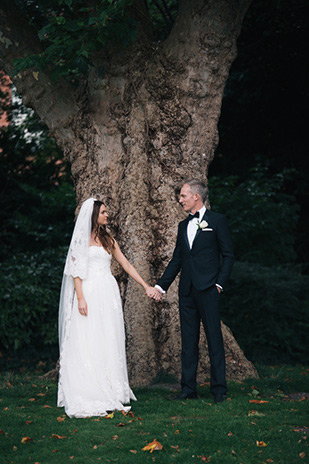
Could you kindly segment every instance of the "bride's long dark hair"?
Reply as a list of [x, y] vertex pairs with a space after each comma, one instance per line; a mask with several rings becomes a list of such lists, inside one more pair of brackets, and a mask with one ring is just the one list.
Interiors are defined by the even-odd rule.
[[97, 239], [98, 238], [104, 248], [108, 253], [112, 254], [113, 251], [115, 247], [114, 240], [112, 236], [107, 232], [106, 227], [105, 225], [99, 225], [97, 221], [99, 214], [100, 209], [101, 207], [104, 203], [100, 201], [96, 200], [93, 205], [93, 210], [91, 220], [91, 230], [95, 232], [95, 239]]

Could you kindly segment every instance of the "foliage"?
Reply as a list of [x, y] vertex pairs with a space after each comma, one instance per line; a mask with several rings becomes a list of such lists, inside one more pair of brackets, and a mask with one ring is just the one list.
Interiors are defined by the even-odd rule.
[[[305, 392], [308, 381], [308, 368], [299, 366], [261, 367], [259, 369], [260, 379], [250, 379], [240, 382], [229, 382], [228, 402], [214, 406], [208, 386], [198, 386], [199, 399], [185, 402], [168, 401], [172, 393], [160, 385], [134, 390], [139, 401], [132, 403], [132, 412], [124, 416], [119, 410], [109, 419], [102, 417], [83, 419], [69, 419], [62, 409], [56, 407], [57, 395], [57, 383], [32, 372], [18, 374], [8, 373], [0, 376], [0, 392], [3, 406], [2, 410], [0, 439], [3, 462], [37, 462], [51, 464], [69, 462], [80, 464], [98, 462], [117, 462], [129, 464], [141, 464], [157, 462], [161, 464], [205, 463], [226, 464], [231, 462], [251, 464], [271, 462], [283, 464], [302, 462], [306, 448], [306, 419], [308, 415], [308, 401], [301, 401], [302, 395], [294, 400], [288, 396], [293, 392]], [[141, 449], [156, 438], [163, 448], [152, 453]], [[249, 403], [252, 399], [266, 401], [261, 404]], [[259, 447], [256, 442], [265, 441], [266, 447]]]
[[74, 201], [74, 196], [67, 163], [63, 158], [63, 154], [49, 134], [47, 129], [30, 110], [26, 110], [15, 96], [15, 104], [9, 110], [8, 116], [10, 123], [7, 127], [1, 127], [0, 134], [0, 217], [2, 225], [0, 235], [0, 259], [10, 258], [13, 249], [15, 253], [24, 252], [32, 248], [33, 251], [48, 247], [53, 248], [67, 244], [73, 215]]
[[61, 283], [62, 271], [66, 249], [59, 247], [54, 250], [48, 249], [37, 252], [20, 253], [0, 264], [2, 278], [1, 283], [1, 303], [2, 309], [0, 315], [0, 337], [2, 346], [8, 349], [12, 348], [16, 350], [21, 347], [30, 346], [38, 348], [57, 343], [58, 338], [57, 323], [59, 294]]
[[25, 109], [15, 96], [13, 108], [7, 108], [10, 124], [0, 129], [0, 214], [1, 222], [0, 247], [2, 281], [1, 286], [1, 296], [0, 335], [2, 347], [18, 349], [27, 346], [40, 348], [57, 342], [57, 319], [59, 295], [64, 258], [73, 224], [75, 202], [73, 189], [69, 178], [67, 164], [63, 159], [62, 153], [48, 133], [47, 129], [38, 120], [31, 111]]
[[226, 294], [223, 293], [221, 303], [222, 316], [224, 321], [232, 331], [236, 339], [249, 359], [266, 363], [273, 362], [302, 362], [309, 357], [307, 340], [309, 325], [306, 315], [309, 308], [309, 301], [307, 293], [303, 290], [309, 286], [309, 277], [301, 274], [300, 269], [294, 266], [278, 266], [268, 267], [253, 263], [245, 263], [237, 262], [234, 266]]
[[274, 174], [286, 169], [294, 169], [298, 172], [285, 184], [286, 192], [293, 193], [300, 208], [299, 212], [300, 218], [295, 232], [297, 261], [306, 264], [308, 273], [309, 249], [307, 235], [309, 225], [308, 204], [308, 175], [309, 169], [306, 143], [307, 139], [307, 117], [308, 97], [305, 66], [306, 60], [306, 51], [303, 45], [307, 39], [307, 22], [309, 3], [305, 0], [292, 1], [286, 0], [261, 0], [252, 2], [245, 17], [237, 44], [238, 52], [230, 71], [230, 75], [225, 88], [219, 125], [220, 138], [216, 156], [210, 168], [210, 175], [228, 176], [233, 175], [247, 176], [248, 170], [260, 162], [268, 164], [270, 173]]
[[[19, 0], [20, 6], [31, 19], [32, 24], [36, 27], [38, 34], [43, 46], [42, 52], [24, 57], [15, 61], [14, 75], [28, 68], [33, 68], [41, 71], [49, 69], [51, 78], [55, 80], [64, 77], [74, 82], [82, 75], [87, 74], [90, 66], [94, 65], [93, 56], [94, 52], [109, 53], [117, 47], [125, 47], [135, 39], [139, 28], [138, 21], [139, 15], [147, 23], [147, 27], [154, 30], [154, 37], [163, 38], [171, 28], [177, 11], [177, 2], [161, 0], [144, 2], [148, 10], [147, 14], [140, 10], [139, 6], [134, 4], [134, 0], [97, 0], [88, 5], [83, 0], [38, 0], [35, 11], [32, 2], [28, 3]], [[102, 67], [100, 72], [104, 74]]]
[[295, 174], [293, 170], [285, 170], [274, 175], [270, 175], [268, 168], [261, 164], [250, 170], [248, 177], [241, 179], [238, 175], [223, 177], [213, 177], [209, 179], [210, 202], [213, 209], [227, 215], [235, 250], [236, 260], [254, 262], [269, 265], [276, 265], [280, 263], [294, 262], [295, 258], [294, 243], [294, 235], [298, 217], [298, 206], [293, 195], [287, 193], [285, 189], [286, 182]]

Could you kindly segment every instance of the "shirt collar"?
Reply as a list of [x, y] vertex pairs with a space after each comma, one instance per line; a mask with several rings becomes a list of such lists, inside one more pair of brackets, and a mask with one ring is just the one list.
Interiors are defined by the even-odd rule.
[[[197, 211], [199, 214], [199, 221], [202, 219], [206, 211], [206, 207], [204, 206], [198, 211]], [[190, 214], [192, 214], [191, 212]]]

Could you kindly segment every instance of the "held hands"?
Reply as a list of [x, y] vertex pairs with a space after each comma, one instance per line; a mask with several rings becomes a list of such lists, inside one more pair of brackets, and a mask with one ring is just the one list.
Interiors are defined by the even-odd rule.
[[78, 299], [78, 309], [80, 314], [84, 316], [87, 316], [88, 313], [87, 308], [87, 304], [84, 298], [80, 298], [82, 299]]
[[156, 288], [148, 286], [145, 290], [148, 297], [155, 300], [156, 301], [160, 301], [162, 297], [162, 294]]

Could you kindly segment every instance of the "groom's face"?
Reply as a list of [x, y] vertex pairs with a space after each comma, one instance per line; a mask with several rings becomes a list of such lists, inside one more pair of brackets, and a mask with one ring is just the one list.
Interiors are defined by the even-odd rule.
[[195, 213], [197, 200], [198, 200], [198, 196], [197, 194], [193, 194], [189, 185], [185, 183], [181, 189], [179, 197], [179, 202], [182, 206], [185, 212], [191, 212]]

